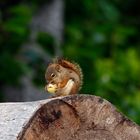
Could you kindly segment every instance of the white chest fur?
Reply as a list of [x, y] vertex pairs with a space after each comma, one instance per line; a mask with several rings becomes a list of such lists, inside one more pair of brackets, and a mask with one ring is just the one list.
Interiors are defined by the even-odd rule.
[[69, 95], [69, 94], [71, 91], [74, 84], [74, 81], [71, 79], [70, 79], [62, 90], [63, 95]]

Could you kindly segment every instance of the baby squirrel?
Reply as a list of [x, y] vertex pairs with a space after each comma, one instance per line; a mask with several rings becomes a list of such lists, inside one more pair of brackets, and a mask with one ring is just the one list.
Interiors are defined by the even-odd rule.
[[64, 59], [56, 59], [54, 63], [50, 63], [48, 67], [47, 68], [45, 75], [45, 79], [47, 80], [47, 84], [44, 89], [50, 93], [54, 94], [56, 96], [64, 96], [73, 94], [77, 94], [80, 89], [82, 85], [82, 84], [83, 77], [81, 69], [79, 65], [75, 63], [73, 63]]

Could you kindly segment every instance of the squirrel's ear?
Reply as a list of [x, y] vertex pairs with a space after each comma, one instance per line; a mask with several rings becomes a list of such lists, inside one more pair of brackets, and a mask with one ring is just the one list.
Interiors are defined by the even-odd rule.
[[60, 72], [60, 65], [57, 64], [55, 68], [57, 72]]

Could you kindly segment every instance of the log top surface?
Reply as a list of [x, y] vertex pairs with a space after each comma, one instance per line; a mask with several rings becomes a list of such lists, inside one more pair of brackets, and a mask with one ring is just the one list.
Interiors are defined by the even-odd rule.
[[104, 140], [140, 140], [140, 127], [120, 113], [118, 111], [112, 104], [105, 100], [101, 98], [96, 96], [86, 95], [78, 95], [74, 96], [62, 97], [33, 102], [9, 103], [0, 103], [0, 140], [17, 140], [15, 139], [22, 140], [79, 140], [83, 139], [88, 140]]

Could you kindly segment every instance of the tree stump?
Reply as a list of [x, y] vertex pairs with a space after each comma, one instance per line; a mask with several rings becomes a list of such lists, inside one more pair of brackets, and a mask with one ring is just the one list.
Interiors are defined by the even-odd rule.
[[[113, 105], [107, 101], [101, 98], [96, 96], [82, 95], [72, 96], [62, 97], [51, 99], [41, 101], [25, 103], [18, 103], [4, 104], [0, 105], [0, 110], [2, 105], [5, 110], [5, 114], [9, 115], [8, 119], [2, 118], [2, 114], [0, 114], [0, 122], [1, 124], [3, 119], [3, 123], [7, 123], [8, 130], [16, 128], [16, 131], [12, 133], [7, 131], [7, 128], [0, 124], [0, 138], [2, 140], [44, 140], [140, 140], [140, 127], [136, 124], [117, 111]], [[8, 112], [10, 108], [14, 108], [12, 115]]]

